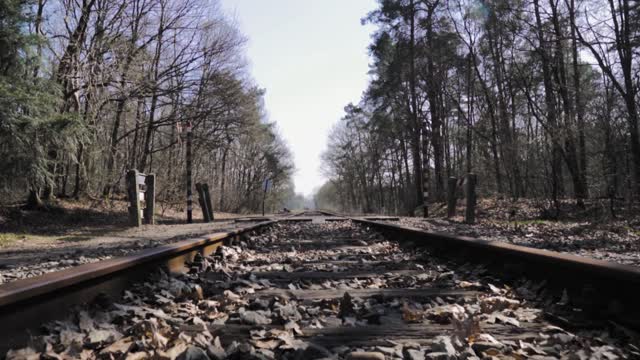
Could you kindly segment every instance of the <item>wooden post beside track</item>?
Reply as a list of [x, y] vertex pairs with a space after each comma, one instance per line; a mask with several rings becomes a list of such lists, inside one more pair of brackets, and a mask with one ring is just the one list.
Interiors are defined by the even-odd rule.
[[[146, 175], [141, 173], [134, 169], [127, 171], [126, 181], [127, 183], [127, 192], [129, 203], [129, 221], [132, 226], [140, 227], [143, 223], [151, 225], [155, 224], [155, 191], [156, 183], [155, 174]], [[142, 205], [143, 200], [145, 204], [144, 209]]]
[[214, 215], [211, 197], [210, 195], [209, 188], [207, 183], [204, 183], [203, 185], [204, 199], [207, 209], [209, 213], [209, 220], [212, 221], [214, 220]]
[[465, 220], [466, 224], [475, 224], [476, 193], [477, 175], [470, 173], [466, 175], [465, 184], [465, 195], [466, 199]]
[[265, 216], [265, 207], [266, 197], [267, 193], [271, 186], [271, 179], [265, 179], [263, 182], [263, 189], [262, 208], [262, 216]]
[[145, 176], [145, 195], [144, 224], [155, 225], [155, 191], [156, 179], [155, 174], [150, 174]]
[[199, 204], [202, 210], [204, 223], [207, 223], [211, 221], [210, 214], [206, 200], [206, 196], [204, 190], [204, 184], [198, 183], [196, 183], [196, 189], [198, 194], [198, 198]]
[[[429, 137], [425, 135], [428, 133], [429, 125], [425, 119], [422, 123], [423, 126], [422, 131], [422, 145], [423, 149], [422, 158], [422, 165], [420, 181], [422, 182], [422, 196], [423, 214], [422, 214], [425, 219], [429, 217], [429, 172], [429, 158], [427, 155], [427, 149], [429, 149]], [[437, 199], [441, 194], [436, 194]], [[417, 110], [414, 106], [414, 111], [418, 111]]]
[[138, 226], [138, 227], [142, 225], [142, 218], [140, 201], [139, 194], [139, 184], [138, 182], [139, 174], [137, 170], [134, 169], [127, 172], [127, 189], [128, 199], [130, 204], [128, 208], [129, 214], [129, 221], [132, 226]]
[[447, 217], [449, 218], [454, 217], [456, 213], [457, 193], [457, 178], [453, 177], [448, 178], [447, 199]]

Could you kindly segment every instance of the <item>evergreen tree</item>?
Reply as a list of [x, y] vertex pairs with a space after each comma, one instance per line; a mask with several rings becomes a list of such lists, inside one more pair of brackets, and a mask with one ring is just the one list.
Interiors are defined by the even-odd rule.
[[39, 190], [52, 183], [54, 175], [52, 171], [51, 154], [61, 150], [69, 151], [75, 145], [75, 141], [82, 132], [82, 128], [73, 116], [59, 114], [57, 110], [60, 105], [60, 92], [56, 83], [48, 79], [29, 76], [31, 67], [36, 65], [40, 60], [32, 51], [39, 38], [26, 32], [30, 19], [28, 1], [14, 0], [0, 0], [0, 67], [1, 71], [0, 78], [0, 150], [5, 156], [0, 157], [0, 186], [7, 188], [14, 186], [28, 186], [29, 194], [28, 207], [42, 207]]

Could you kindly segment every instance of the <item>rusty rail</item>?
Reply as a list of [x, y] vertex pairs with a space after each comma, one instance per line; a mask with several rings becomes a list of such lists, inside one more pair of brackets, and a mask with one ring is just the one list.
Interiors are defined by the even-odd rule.
[[181, 272], [186, 270], [185, 264], [193, 259], [197, 253], [209, 255], [226, 242], [234, 240], [243, 234], [271, 225], [276, 221], [266, 221], [239, 229], [218, 233], [143, 250], [135, 254], [93, 263], [86, 264], [36, 277], [24, 279], [0, 285], [0, 359], [11, 348], [26, 344], [29, 338], [29, 332], [36, 333], [41, 324], [68, 316], [70, 310], [75, 306], [94, 302], [98, 299], [106, 299], [117, 300], [126, 288], [135, 282], [143, 280], [155, 269], [161, 266], [171, 272]]
[[[511, 279], [527, 278], [546, 281], [549, 291], [567, 292], [573, 304], [584, 309], [592, 316], [612, 319], [635, 328], [640, 328], [640, 311], [636, 305], [640, 274], [639, 268], [565, 254], [513, 245], [499, 242], [429, 232], [388, 223], [357, 218], [342, 217], [331, 212], [321, 212], [331, 220], [350, 219], [356, 223], [385, 233], [389, 238], [430, 248], [433, 253], [447, 258], [482, 264], [502, 278]], [[145, 250], [129, 256], [88, 264], [41, 276], [0, 285], [0, 355], [8, 349], [23, 344], [28, 340], [28, 331], [35, 331], [43, 323], [68, 316], [66, 311], [74, 306], [89, 303], [106, 295], [116, 300], [131, 283], [145, 279], [152, 270], [161, 265], [173, 272], [184, 271], [185, 263], [191, 261], [197, 253], [210, 254], [223, 244], [251, 231], [257, 230], [280, 221], [309, 221], [305, 218], [288, 218], [266, 221], [229, 232], [223, 232]]]
[[640, 286], [640, 268], [616, 263], [545, 250], [514, 245], [502, 242], [430, 232], [398, 225], [355, 218], [353, 222], [375, 229], [396, 240], [430, 248], [434, 254], [463, 262], [483, 264], [492, 272], [504, 279], [513, 280], [524, 278], [546, 282], [546, 289], [561, 294], [566, 291], [572, 304], [580, 308], [594, 318], [614, 320], [636, 329], [640, 329], [640, 310], [637, 305]]

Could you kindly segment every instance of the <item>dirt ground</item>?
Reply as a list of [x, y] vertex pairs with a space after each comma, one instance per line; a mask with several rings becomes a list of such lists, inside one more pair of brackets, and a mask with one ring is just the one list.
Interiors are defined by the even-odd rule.
[[195, 224], [185, 224], [186, 215], [175, 211], [166, 211], [158, 216], [158, 225], [147, 225], [137, 228], [128, 225], [124, 202], [105, 204], [101, 202], [85, 203], [64, 201], [49, 211], [27, 211], [16, 208], [0, 208], [0, 283], [40, 275], [44, 273], [124, 255], [143, 249], [198, 236], [234, 229], [247, 224], [234, 223], [233, 218], [241, 217], [237, 214], [215, 213], [216, 222], [212, 223], [203, 223], [201, 213], [194, 211]]
[[[91, 201], [78, 201], [66, 200], [58, 202], [47, 211], [33, 211], [25, 210], [17, 206], [10, 206], [0, 207], [0, 250], [8, 250], [27, 249], [31, 247], [47, 247], [55, 244], [82, 243], [97, 237], [107, 237], [123, 233], [125, 237], [136, 236], [135, 231], [146, 232], [147, 226], [136, 229], [131, 227], [128, 222], [127, 211], [127, 202], [118, 200], [107, 202], [99, 200]], [[156, 221], [158, 225], [167, 225], [186, 224], [186, 212], [159, 206], [156, 215]], [[243, 215], [217, 212], [213, 215], [217, 222], [247, 216]], [[202, 212], [196, 207], [193, 214], [195, 224], [202, 222]], [[168, 237], [178, 235], [168, 232]], [[170, 231], [168, 227], [161, 231]]]

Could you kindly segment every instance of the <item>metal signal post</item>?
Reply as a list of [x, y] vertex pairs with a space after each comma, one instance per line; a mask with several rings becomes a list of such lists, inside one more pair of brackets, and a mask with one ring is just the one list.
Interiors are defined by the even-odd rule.
[[187, 223], [193, 223], [193, 205], [192, 182], [192, 125], [190, 121], [187, 123], [186, 148], [186, 163], [187, 181], [186, 185], [187, 189]]

